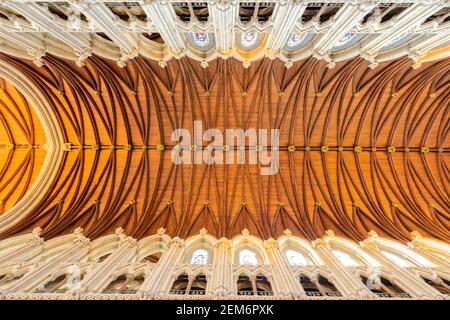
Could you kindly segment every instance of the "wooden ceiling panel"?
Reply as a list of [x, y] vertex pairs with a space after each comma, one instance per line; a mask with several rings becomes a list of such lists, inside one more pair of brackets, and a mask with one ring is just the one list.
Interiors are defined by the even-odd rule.
[[[16, 66], [44, 91], [65, 132], [65, 140], [72, 145], [72, 150], [65, 152], [63, 164], [49, 193], [22, 222], [1, 234], [0, 238], [29, 231], [38, 225], [44, 228], [43, 236], [47, 238], [70, 232], [80, 225], [91, 239], [110, 233], [117, 227], [123, 227], [127, 234], [139, 238], [152, 234], [164, 226], [169, 234], [185, 238], [205, 227], [212, 235], [231, 237], [246, 228], [253, 234], [263, 238], [279, 236], [286, 227], [296, 234], [313, 240], [331, 228], [338, 234], [357, 240], [365, 238], [368, 231], [373, 229], [383, 236], [406, 241], [411, 230], [449, 241], [449, 156], [450, 60], [440, 60], [413, 71], [409, 59], [401, 59], [384, 64], [372, 71], [361, 58], [340, 63], [333, 69], [327, 69], [324, 63], [313, 59], [303, 60], [287, 70], [281, 62], [263, 59], [246, 69], [236, 60], [214, 60], [206, 70], [197, 62], [188, 58], [170, 61], [166, 68], [142, 58], [132, 59], [123, 70], [113, 62], [92, 56], [83, 69], [72, 63], [47, 55], [44, 67], [38, 68], [28, 62], [1, 55], [3, 59]], [[170, 134], [177, 128], [185, 128], [193, 132], [194, 120], [201, 120], [204, 129], [280, 129], [279, 173], [261, 177], [258, 164], [173, 164], [170, 154], [175, 143]], [[158, 143], [164, 145], [164, 150], [157, 150]], [[295, 152], [287, 151], [293, 144]]]

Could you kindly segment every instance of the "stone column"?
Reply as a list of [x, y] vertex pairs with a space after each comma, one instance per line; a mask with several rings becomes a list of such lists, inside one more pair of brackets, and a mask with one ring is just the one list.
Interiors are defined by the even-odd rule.
[[208, 290], [207, 294], [213, 294], [217, 296], [225, 296], [234, 293], [232, 284], [233, 278], [233, 273], [232, 268], [233, 260], [231, 250], [231, 241], [226, 238], [222, 238], [217, 241], [214, 255], [213, 260], [213, 268], [212, 275], [210, 278], [210, 285], [208, 282]]
[[443, 295], [429, 285], [418, 276], [406, 268], [401, 268], [386, 257], [381, 253], [373, 238], [377, 237], [372, 235], [367, 239], [363, 241], [363, 247], [365, 251], [381, 263], [392, 275], [389, 279], [391, 282], [397, 285], [414, 298], [423, 299], [442, 299]]
[[77, 291], [88, 293], [100, 293], [108, 286], [110, 282], [114, 280], [114, 272], [118, 267], [122, 266], [131, 260], [135, 256], [137, 248], [137, 240], [131, 237], [127, 237], [121, 234], [120, 235], [120, 243], [118, 248], [100, 264], [87, 274], [80, 284], [80, 289], [76, 290]]
[[435, 253], [440, 250], [445, 252], [449, 247], [438, 243], [433, 239], [428, 239], [421, 236], [418, 231], [411, 232], [412, 241], [408, 243], [408, 246], [414, 251], [420, 255], [424, 257], [439, 267], [443, 267], [445, 269], [450, 269], [450, 263], [442, 256]]
[[[342, 264], [334, 255], [323, 240], [319, 238], [313, 241], [313, 245], [321, 259], [330, 270], [333, 275], [333, 278], [328, 280], [334, 283], [344, 297], [353, 298], [362, 297], [367, 298], [376, 296], [363, 284], [364, 283]], [[332, 235], [332, 233], [327, 232], [327, 233]]]
[[271, 284], [277, 290], [274, 294], [287, 296], [290, 295], [304, 295], [305, 293], [303, 289], [300, 284], [299, 279], [296, 278], [286, 259], [281, 252], [275, 239], [271, 238], [265, 241], [265, 246], [272, 268], [273, 272], [272, 276], [273, 276], [274, 283]]
[[[14, 239], [6, 240], [4, 244], [8, 245], [5, 249], [9, 247], [17, 247], [3, 255], [0, 255], [0, 268], [4, 265], [14, 263], [27, 261], [33, 257], [37, 256], [43, 251], [43, 247], [44, 239], [39, 236], [42, 229], [40, 228], [35, 228], [32, 233], [22, 236], [18, 236], [22, 239]], [[10, 245], [9, 242], [13, 242]]]
[[87, 238], [82, 235], [82, 228], [77, 228], [74, 233], [76, 237], [72, 242], [67, 249], [46, 261], [42, 265], [37, 264], [37, 266], [31, 270], [21, 278], [5, 289], [6, 293], [29, 292], [39, 285], [44, 285], [50, 275], [62, 265], [66, 264], [70, 261], [76, 261], [88, 253], [90, 242]]
[[141, 292], [147, 294], [166, 294], [168, 293], [175, 278], [174, 272], [175, 268], [181, 257], [183, 250], [182, 246], [183, 244], [183, 240], [175, 236], [170, 242], [168, 250], [163, 254], [150, 276], [146, 279], [141, 287], [138, 292]]

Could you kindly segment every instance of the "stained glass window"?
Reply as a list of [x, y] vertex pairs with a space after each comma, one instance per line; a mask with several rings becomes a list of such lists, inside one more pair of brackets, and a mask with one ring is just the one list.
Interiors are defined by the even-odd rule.
[[355, 36], [356, 34], [353, 32], [348, 32], [346, 33], [340, 37], [334, 45], [333, 47], [340, 47], [346, 44], [352, 40]]
[[257, 33], [255, 32], [246, 32], [248, 33], [243, 33], [241, 37], [241, 44], [246, 47], [250, 47], [254, 45], [255, 45], [257, 38]]
[[208, 33], [202, 32], [194, 32], [193, 34], [195, 44], [201, 47], [207, 46], [209, 43], [210, 42]]
[[297, 251], [290, 249], [285, 253], [288, 260], [291, 265], [300, 265], [304, 266], [308, 265], [308, 262], [304, 255]]
[[337, 259], [339, 259], [341, 263], [348, 267], [352, 267], [360, 265], [359, 264], [356, 260], [355, 258], [354, 258], [349, 254], [340, 250], [332, 250], [333, 254], [335, 255]]
[[409, 267], [413, 266], [408, 260], [392, 252], [382, 250], [381, 252], [390, 260], [396, 264], [401, 267]]
[[306, 37], [306, 33], [295, 33], [293, 34], [292, 34], [287, 43], [287, 46], [290, 47], [294, 47], [302, 43]]
[[203, 264], [207, 264], [208, 258], [208, 251], [204, 249], [198, 249], [193, 252], [191, 260], [191, 264], [201, 265]]
[[242, 265], [257, 265], [257, 258], [256, 253], [248, 249], [244, 249], [240, 251], [239, 256], [239, 263]]
[[401, 42], [405, 39], [407, 35], [405, 34], [400, 34], [396, 36], [389, 42], [388, 46], [396, 45], [397, 44]]

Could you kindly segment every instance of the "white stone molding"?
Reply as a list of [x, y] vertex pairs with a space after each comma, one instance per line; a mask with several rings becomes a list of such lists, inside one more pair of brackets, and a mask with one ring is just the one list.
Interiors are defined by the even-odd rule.
[[[413, 60], [415, 68], [420, 67], [421, 63], [450, 56], [450, 50], [444, 46], [450, 47], [448, 14], [443, 14], [426, 22], [428, 17], [445, 7], [445, 2], [424, 3], [414, 0], [410, 0], [410, 6], [396, 16], [382, 22], [383, 17], [395, 9], [395, 1], [388, 2], [383, 0], [360, 3], [353, 1], [343, 3], [335, 15], [321, 23], [320, 16], [325, 13], [327, 4], [338, 3], [333, 0], [326, 0], [318, 14], [308, 22], [303, 23], [301, 17], [308, 3], [303, 1], [271, 1], [274, 5], [274, 11], [267, 21], [260, 23], [255, 15], [247, 22], [241, 22], [239, 15], [239, 1], [207, 0], [209, 15], [207, 21], [201, 23], [191, 11], [190, 21], [184, 22], [178, 18], [172, 6], [175, 0], [159, 1], [140, 0], [136, 4], [142, 7], [147, 17], [146, 21], [141, 21], [127, 9], [128, 21], [121, 19], [107, 6], [122, 5], [127, 8], [125, 2], [116, 1], [112, 4], [107, 1], [70, 1], [68, 5], [57, 5], [67, 16], [66, 20], [49, 11], [46, 4], [57, 3], [56, 0], [39, 1], [35, 0], [12, 0], [0, 5], [12, 11], [5, 12], [6, 18], [0, 17], [0, 37], [3, 41], [0, 51], [30, 59], [40, 66], [46, 53], [73, 60], [80, 66], [93, 53], [105, 58], [117, 61], [120, 66], [124, 66], [128, 60], [140, 55], [158, 61], [163, 68], [166, 60], [188, 56], [198, 61], [206, 68], [212, 59], [235, 57], [247, 68], [252, 62], [265, 56], [282, 59], [288, 68], [296, 61], [312, 56], [327, 62], [330, 68], [340, 61], [360, 56], [370, 62], [370, 67], [374, 68], [381, 62], [408, 55]], [[209, 32], [215, 44], [202, 49], [194, 45], [191, 38], [184, 35], [193, 32]], [[237, 32], [243, 33], [248, 31], [258, 32], [259, 41], [256, 47], [242, 49]], [[308, 35], [308, 43], [292, 50], [286, 50], [286, 44], [293, 31]], [[332, 49], [342, 35], [350, 31], [355, 32], [360, 38], [341, 49]], [[147, 39], [142, 33], [160, 33], [164, 44]], [[403, 43], [390, 47], [391, 41], [404, 34], [412, 36]], [[104, 32], [111, 40], [102, 39], [96, 32]], [[81, 13], [87, 17], [87, 22], [80, 18]], [[362, 23], [364, 17], [370, 13], [370, 18]], [[192, 9], [193, 2], [188, 0], [188, 6]], [[381, 3], [385, 5], [382, 10], [378, 7]], [[433, 54], [437, 49], [439, 54]]]
[[[0, 299], [113, 299], [226, 299], [243, 300], [266, 299], [357, 299], [407, 299], [402, 297], [384, 298], [371, 293], [360, 279], [362, 275], [368, 277], [372, 269], [376, 268], [380, 275], [390, 280], [414, 298], [427, 299], [448, 299], [448, 295], [441, 294], [422, 280], [420, 276], [436, 281], [449, 280], [448, 266], [442, 265], [420, 265], [420, 259], [415, 267], [398, 267], [380, 254], [380, 247], [396, 250], [414, 250], [399, 242], [376, 237], [374, 233], [362, 243], [362, 249], [356, 242], [336, 236], [329, 230], [324, 237], [314, 241], [314, 248], [305, 240], [288, 233], [277, 239], [262, 240], [245, 233], [232, 239], [216, 239], [205, 232], [185, 240], [176, 237], [171, 239], [164, 231], [138, 241], [126, 236], [120, 228], [113, 234], [91, 241], [83, 236], [83, 229], [77, 228], [74, 233], [42, 242], [37, 228], [33, 233], [0, 241], [0, 259], [7, 256], [7, 260], [0, 267], [0, 286]], [[243, 274], [253, 279], [258, 275], [264, 275], [272, 286], [273, 296], [242, 296], [237, 293], [237, 278]], [[304, 275], [313, 280], [323, 276], [333, 283], [341, 293], [342, 297], [328, 296], [315, 297], [306, 295], [299, 282], [300, 275]], [[186, 294], [169, 294], [173, 283], [180, 274], [187, 274], [191, 284], [197, 275], [205, 275], [207, 283], [204, 295]], [[58, 293], [45, 292], [47, 283], [69, 273], [75, 263], [84, 277], [77, 287]], [[123, 285], [142, 275], [146, 279], [136, 293], [101, 293], [109, 284], [123, 274], [127, 277]], [[257, 265], [238, 265], [235, 255], [242, 247], [259, 251], [261, 262]], [[198, 248], [206, 248], [214, 254], [211, 263], [193, 266], [188, 259], [189, 253]], [[295, 266], [288, 263], [284, 250], [288, 248], [306, 252], [312, 264]], [[333, 248], [350, 251], [362, 264], [356, 267], [346, 267], [331, 253]], [[433, 239], [415, 236], [413, 240], [430, 243], [446, 255], [450, 254], [450, 250]], [[157, 252], [163, 253], [157, 263], [141, 262], [144, 257]], [[27, 245], [31, 248], [41, 248], [32, 255], [25, 254], [19, 249]], [[111, 254], [101, 262], [96, 261], [106, 254]], [[421, 249], [427, 252], [432, 252], [422, 244]], [[2, 285], [2, 281], [7, 281], [6, 285]], [[10, 254], [17, 251], [16, 256]]]
[[82, 235], [82, 230], [75, 230], [72, 240], [68, 248], [41, 264], [38, 264], [18, 280], [5, 288], [3, 290], [7, 292], [31, 292], [40, 285], [45, 285], [44, 281], [47, 281], [50, 275], [59, 267], [63, 264], [67, 263], [67, 261], [77, 261], [89, 251], [89, 240]]
[[233, 260], [231, 249], [232, 244], [227, 238], [222, 238], [217, 241], [213, 259], [213, 271], [211, 279], [210, 289], [209, 293], [211, 293], [217, 296], [226, 296], [234, 292], [232, 290], [233, 284], [233, 280], [231, 276], [232, 272], [232, 265], [231, 261]]
[[167, 47], [170, 56], [177, 58], [183, 57], [186, 47], [185, 42], [182, 36], [179, 32], [176, 25], [176, 15], [170, 2], [146, 1], [141, 5], [148, 18], [152, 21], [157, 28]]
[[158, 262], [151, 275], [144, 282], [142, 286], [138, 291], [146, 294], [167, 293], [176, 277], [174, 273], [176, 265], [178, 264], [182, 256], [183, 250], [183, 240], [175, 236], [171, 241], [167, 250]]
[[266, 54], [273, 59], [278, 55], [292, 34], [296, 24], [302, 15], [307, 6], [307, 2], [298, 2], [288, 1], [284, 3], [282, 2], [275, 4], [273, 23], [272, 29], [268, 36], [266, 43]]
[[273, 275], [274, 281], [277, 285], [279, 289], [279, 294], [290, 295], [301, 293], [303, 295], [304, 291], [300, 284], [299, 280], [292, 271], [288, 263], [286, 258], [279, 249], [278, 242], [272, 238], [267, 240], [265, 244], [272, 267], [273, 271]]
[[224, 1], [216, 1], [209, 4], [209, 9], [213, 24], [215, 39], [215, 46], [216, 50], [220, 55], [224, 57], [228, 57], [233, 48], [234, 36], [234, 27], [238, 18], [238, 10], [239, 10], [237, 2], [229, 2], [225, 5]]
[[[393, 252], [397, 253], [401, 256], [407, 256], [410, 258], [414, 258], [414, 257], [406, 246], [396, 242], [378, 237], [375, 232], [371, 231], [368, 238], [361, 243], [364, 250], [382, 264], [392, 275], [390, 280], [412, 296], [416, 298], [424, 298], [426, 297], [441, 298], [442, 295], [435, 289], [428, 285], [413, 272], [407, 268], [401, 267], [396, 264], [385, 256], [381, 251], [381, 249], [386, 248]], [[427, 265], [423, 265], [423, 261], [427, 261], [426, 259], [416, 254], [420, 261], [414, 259], [414, 263], [419, 266], [432, 267], [437, 267], [431, 264]]]
[[47, 100], [37, 87], [30, 83], [26, 76], [5, 61], [0, 60], [0, 77], [6, 80], [16, 87], [26, 98], [34, 108], [39, 120], [42, 124], [46, 138], [47, 148], [47, 154], [40, 172], [33, 185], [19, 202], [15, 206], [4, 213], [0, 218], [0, 233], [17, 223], [30, 212], [31, 212], [40, 200], [42, 200], [46, 192], [52, 183], [62, 161], [63, 153], [61, 149], [64, 142], [63, 137], [62, 130], [55, 114], [49, 105]]
[[369, 289], [347, 268], [339, 261], [331, 251], [328, 242], [331, 240], [329, 239], [334, 237], [334, 233], [333, 233], [328, 230], [326, 235], [321, 239], [316, 240], [315, 247], [318, 253], [321, 257], [327, 267], [329, 268], [333, 275], [334, 283], [338, 290], [345, 296], [353, 297], [364, 296], [372, 295]]
[[430, 4], [426, 5], [422, 4], [413, 4], [399, 15], [395, 20], [395, 25], [388, 27], [386, 31], [379, 35], [369, 37], [361, 43], [361, 52], [368, 57], [376, 55], [385, 46], [389, 45], [396, 37], [407, 33], [415, 28], [420, 24], [424, 22], [425, 19], [434, 13], [442, 9], [442, 5], [437, 4]]

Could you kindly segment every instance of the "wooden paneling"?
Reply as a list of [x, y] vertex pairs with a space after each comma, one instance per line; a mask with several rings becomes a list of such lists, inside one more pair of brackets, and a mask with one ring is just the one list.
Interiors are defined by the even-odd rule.
[[[66, 140], [74, 149], [65, 153], [65, 163], [59, 170], [59, 177], [43, 202], [19, 224], [2, 234], [1, 239], [42, 225], [46, 238], [70, 232], [77, 226], [84, 227], [87, 235], [96, 238], [122, 226], [131, 236], [141, 238], [164, 226], [171, 235], [186, 236], [197, 233], [203, 227], [216, 236], [233, 236], [246, 228], [259, 237], [279, 236], [286, 228], [311, 240], [322, 235], [326, 229], [333, 229], [338, 234], [360, 241], [371, 228], [383, 236], [405, 240], [411, 230], [449, 241], [449, 141], [450, 59], [427, 64], [414, 71], [409, 60], [401, 59], [384, 64], [371, 71], [361, 58], [341, 63], [329, 70], [322, 61], [307, 59], [286, 70], [282, 62], [264, 59], [244, 69], [241, 63], [230, 59], [213, 61], [206, 70], [191, 59], [172, 60], [164, 70], [157, 63], [140, 58], [132, 59], [123, 70], [112, 62], [92, 56], [84, 68], [51, 56], [45, 56], [45, 67], [37, 68], [30, 63], [2, 55], [4, 59], [15, 65], [45, 92], [65, 131]], [[260, 176], [258, 164], [173, 165], [170, 150], [176, 143], [169, 137], [176, 127], [192, 130], [194, 120], [201, 120], [204, 128], [280, 129], [280, 172], [272, 176]], [[166, 146], [164, 151], [155, 150], [160, 143]], [[287, 151], [289, 145], [295, 145], [295, 152]], [[388, 146], [395, 146], [395, 152], [389, 153]], [[428, 152], [421, 152], [421, 147], [429, 147]], [[329, 152], [320, 151], [325, 144]], [[355, 146], [361, 147], [361, 152], [355, 152]]]

